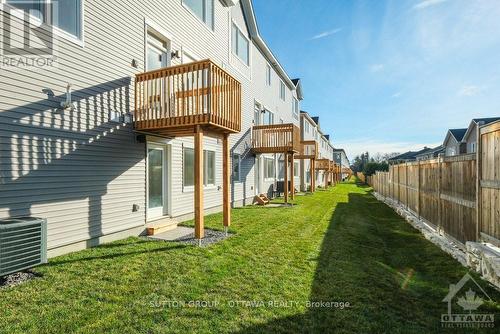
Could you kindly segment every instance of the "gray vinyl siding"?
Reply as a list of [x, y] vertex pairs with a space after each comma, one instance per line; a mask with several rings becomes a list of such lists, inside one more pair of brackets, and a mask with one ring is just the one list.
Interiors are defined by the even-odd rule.
[[[111, 1], [85, 0], [83, 47], [60, 36], [56, 36], [58, 64], [55, 68], [30, 69], [2, 68], [0, 74], [0, 217], [29, 215], [48, 218], [48, 248], [52, 249], [144, 226], [146, 218], [146, 143], [138, 142], [130, 124], [116, 123], [110, 120], [110, 111], [125, 114], [133, 111], [134, 98], [133, 83], [135, 74], [145, 71], [145, 20], [152, 22], [172, 37], [172, 49], [186, 52], [201, 59], [209, 58], [230, 72], [242, 85], [242, 133], [229, 136], [231, 151], [242, 155], [241, 168], [241, 181], [232, 184], [232, 200], [241, 201], [254, 196], [254, 171], [255, 159], [249, 148], [251, 127], [253, 123], [254, 100], [258, 100], [276, 112], [276, 121], [293, 122], [291, 100], [294, 90], [287, 86], [287, 101], [279, 100], [278, 74], [273, 71], [273, 89], [269, 90], [265, 85], [265, 58], [251, 42], [251, 66], [246, 68], [232, 56], [230, 45], [230, 25], [233, 19], [248, 34], [240, 4], [228, 9], [215, 0], [215, 29], [211, 30], [177, 0]], [[174, 217], [193, 213], [193, 192], [183, 187], [182, 150], [183, 146], [192, 147], [192, 138], [170, 139], [154, 138], [169, 146], [170, 176], [170, 197], [169, 214]], [[222, 164], [221, 143], [217, 139], [206, 137], [204, 141], [205, 149], [216, 151], [216, 183], [204, 191], [205, 208], [212, 208], [222, 205]], [[67, 82], [72, 85], [75, 110], [60, 110], [59, 105], [65, 98], [65, 89]], [[23, 32], [14, 29], [12, 38], [21, 41]], [[171, 65], [179, 64], [182, 60], [176, 58]], [[54, 97], [46, 95], [47, 90], [53, 91]], [[133, 212], [133, 205], [138, 205], [140, 210]], [[132, 66], [133, 59], [138, 63], [137, 69]]]

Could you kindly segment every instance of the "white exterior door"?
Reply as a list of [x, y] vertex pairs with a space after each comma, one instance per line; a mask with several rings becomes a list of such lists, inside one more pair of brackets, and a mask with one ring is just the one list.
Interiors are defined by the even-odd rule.
[[168, 210], [167, 205], [168, 201], [167, 180], [168, 167], [167, 154], [167, 146], [158, 144], [148, 143], [147, 166], [147, 218], [148, 220], [161, 217], [167, 214]]
[[165, 41], [158, 38], [150, 33], [149, 32], [147, 36], [146, 59], [146, 70], [150, 71], [170, 66], [170, 45], [169, 41]]

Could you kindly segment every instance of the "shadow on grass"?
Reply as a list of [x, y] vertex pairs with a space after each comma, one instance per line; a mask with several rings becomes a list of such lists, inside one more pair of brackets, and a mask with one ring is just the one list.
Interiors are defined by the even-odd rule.
[[[111, 254], [105, 254], [97, 256], [85, 256], [85, 254], [94, 254], [91, 252], [75, 253], [75, 256], [68, 259], [60, 260], [56, 260], [50, 261], [47, 267], [51, 267], [58, 266], [70, 263], [101, 260], [106, 260], [120, 258], [126, 256], [137, 255], [147, 253], [152, 254], [159, 253], [168, 252], [188, 247], [190, 246], [183, 244], [175, 244], [170, 242], [168, 247], [163, 247], [151, 250], [151, 249], [135, 251], [126, 252], [126, 251], [117, 253], [115, 252]], [[142, 241], [131, 243], [126, 244], [120, 243], [120, 247], [130, 246], [134, 247], [131, 249], [136, 249], [137, 244], [147, 243], [152, 242], [163, 242], [161, 241], [147, 241]], [[113, 248], [114, 245], [105, 245], [97, 247], [97, 249], [107, 250], [105, 249], [109, 248]], [[84, 254], [84, 256], [80, 256], [80, 254]]]
[[[383, 333], [424, 333], [443, 332], [440, 323], [441, 314], [446, 312], [446, 305], [441, 301], [447, 295], [449, 284], [457, 283], [467, 271], [449, 256], [423, 238], [419, 233], [397, 216], [395, 212], [383, 203], [376, 201], [371, 194], [350, 193], [348, 202], [338, 204], [330, 220], [329, 226], [323, 240], [309, 299], [305, 313], [277, 319], [266, 323], [253, 325], [242, 329], [240, 333]], [[325, 304], [325, 302], [348, 302], [350, 306], [342, 309], [341, 304]], [[492, 298], [500, 296], [489, 288]], [[457, 329], [452, 329], [452, 333], [457, 333]]]

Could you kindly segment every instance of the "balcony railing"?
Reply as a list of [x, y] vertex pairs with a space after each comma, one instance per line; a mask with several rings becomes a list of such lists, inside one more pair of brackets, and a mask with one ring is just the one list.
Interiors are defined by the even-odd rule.
[[301, 144], [301, 149], [299, 153], [295, 158], [300, 159], [316, 159], [318, 156], [318, 144], [316, 141], [312, 140], [313, 141], [302, 141]]
[[252, 130], [252, 148], [255, 153], [275, 153], [292, 152], [299, 153], [301, 148], [300, 143], [300, 131], [298, 127], [293, 124], [275, 124], [269, 125], [254, 126]]
[[327, 159], [321, 159], [317, 160], [315, 165], [317, 170], [323, 170], [327, 171], [330, 170], [331, 166], [331, 161]]
[[134, 124], [136, 130], [159, 133], [167, 135], [178, 136], [193, 134], [195, 126], [200, 125], [210, 130], [223, 133], [236, 133], [241, 131], [241, 84], [224, 70], [209, 60], [196, 62], [165, 68], [136, 75], [135, 86], [135, 103]]

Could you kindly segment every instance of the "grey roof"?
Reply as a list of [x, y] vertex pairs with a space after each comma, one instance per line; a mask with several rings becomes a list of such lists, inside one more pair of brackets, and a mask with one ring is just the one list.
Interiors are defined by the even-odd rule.
[[408, 160], [415, 160], [417, 156], [422, 154], [426, 153], [431, 150], [431, 148], [425, 147], [425, 148], [419, 151], [409, 151], [389, 159], [388, 158], [389, 161]]
[[498, 120], [500, 120], [500, 117], [491, 117], [487, 118], [476, 118], [472, 120], [476, 123], [478, 123], [482, 122], [484, 125], [487, 124], [494, 122]]
[[418, 157], [420, 156], [432, 154], [433, 156], [437, 156], [438, 154], [443, 152], [445, 151], [445, 147], [443, 145], [439, 145], [441, 146], [438, 146], [429, 150], [429, 151], [424, 152], [417, 155], [415, 156]]
[[298, 78], [294, 79], [291, 80], [294, 85], [297, 86], [298, 82], [299, 84], [300, 79]]
[[461, 142], [466, 132], [467, 132], [467, 128], [462, 128], [464, 129], [450, 129], [449, 131], [454, 137], [458, 142]]
[[328, 141], [330, 139], [330, 135], [328, 134], [324, 135], [324, 136]]
[[316, 117], [312, 117], [313, 121], [318, 125], [319, 125], [319, 117], [315, 116]]

